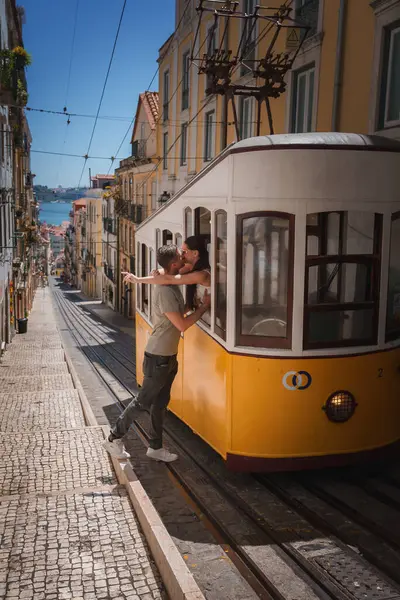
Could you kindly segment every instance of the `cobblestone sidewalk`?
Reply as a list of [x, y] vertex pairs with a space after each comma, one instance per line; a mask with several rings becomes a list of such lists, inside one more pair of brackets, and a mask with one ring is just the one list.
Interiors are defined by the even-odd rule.
[[86, 427], [78, 395], [68, 371], [54, 317], [49, 288], [38, 290], [29, 322], [28, 334], [16, 336], [0, 363], [0, 598], [19, 600], [124, 600], [152, 600], [166, 597], [158, 571], [153, 561], [124, 487], [118, 484], [109, 457], [102, 448], [103, 432], [100, 427]]

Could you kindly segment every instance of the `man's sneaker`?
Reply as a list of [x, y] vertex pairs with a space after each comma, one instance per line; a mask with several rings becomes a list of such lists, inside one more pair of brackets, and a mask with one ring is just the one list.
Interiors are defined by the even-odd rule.
[[178, 457], [178, 455], [171, 453], [167, 450], [165, 448], [155, 449], [149, 447], [146, 454], [147, 456], [148, 457], [158, 461], [167, 462], [171, 462], [175, 461]]
[[115, 439], [112, 441], [107, 441], [103, 443], [103, 446], [108, 453], [116, 458], [122, 459], [126, 459], [130, 457], [129, 453], [126, 449], [122, 440], [123, 439]]

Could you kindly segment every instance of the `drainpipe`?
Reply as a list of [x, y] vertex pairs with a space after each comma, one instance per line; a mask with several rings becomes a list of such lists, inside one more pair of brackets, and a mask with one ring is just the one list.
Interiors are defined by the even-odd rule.
[[344, 38], [345, 24], [346, 18], [347, 0], [340, 0], [338, 19], [338, 29], [336, 49], [336, 57], [335, 72], [333, 98], [332, 119], [331, 129], [333, 132], [338, 130], [340, 102], [340, 91], [342, 84], [343, 58]]

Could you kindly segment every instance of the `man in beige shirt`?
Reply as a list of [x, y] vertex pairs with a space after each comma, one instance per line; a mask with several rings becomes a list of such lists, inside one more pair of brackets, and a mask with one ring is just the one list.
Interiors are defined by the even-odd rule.
[[[153, 304], [154, 327], [146, 347], [143, 365], [144, 380], [138, 396], [134, 398], [118, 419], [104, 446], [109, 453], [119, 458], [126, 458], [130, 456], [125, 447], [122, 439], [126, 434], [134, 420], [139, 416], [141, 410], [146, 409], [150, 410], [151, 424], [150, 445], [146, 455], [158, 461], [171, 462], [177, 459], [177, 455], [171, 453], [163, 447], [162, 442], [163, 421], [165, 411], [170, 399], [170, 391], [178, 369], [177, 355], [180, 335], [199, 320], [210, 307], [210, 297], [206, 294], [202, 303], [196, 311], [187, 317], [184, 316], [184, 300], [178, 285], [163, 285], [154, 287]], [[177, 275], [184, 264], [178, 248], [172, 245], [160, 247], [157, 252], [157, 261], [167, 274]], [[133, 279], [131, 273], [123, 273], [125, 282]]]

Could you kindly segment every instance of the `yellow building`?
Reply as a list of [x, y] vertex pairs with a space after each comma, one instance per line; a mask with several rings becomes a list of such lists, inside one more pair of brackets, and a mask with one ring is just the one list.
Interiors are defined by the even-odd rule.
[[85, 239], [82, 240], [83, 258], [82, 290], [87, 297], [94, 298], [101, 298], [102, 294], [102, 278], [103, 274], [102, 267], [102, 196], [92, 198], [86, 197], [86, 218]]
[[72, 246], [70, 255], [71, 273], [71, 281], [73, 285], [79, 289], [81, 289], [83, 280], [83, 261], [86, 233], [86, 198], [82, 198], [73, 202], [72, 203], [72, 218]]
[[118, 279], [119, 291], [119, 311], [129, 318], [134, 318], [135, 310], [134, 286], [124, 284], [120, 273], [124, 271], [135, 271], [135, 231], [136, 225], [157, 208], [159, 200], [156, 177], [157, 151], [156, 126], [159, 117], [158, 98], [158, 92], [144, 92], [139, 97], [131, 140], [132, 150], [132, 156], [120, 162], [120, 167], [115, 171], [118, 183], [114, 193], [115, 211], [118, 217], [119, 267]]
[[[383, 135], [400, 140], [400, 93], [399, 83], [400, 61], [400, 0], [290, 0], [286, 4], [293, 9], [291, 16], [310, 27], [307, 38], [285, 79], [286, 90], [278, 99], [270, 99], [274, 133], [320, 131], [336, 131]], [[173, 195], [226, 146], [237, 139], [233, 110], [224, 95], [206, 95], [207, 76], [198, 72], [199, 60], [191, 61], [192, 51], [194, 59], [200, 59], [208, 50], [223, 49], [236, 52], [246, 26], [249, 44], [243, 62], [233, 69], [232, 83], [246, 85], [261, 85], [253, 77], [254, 60], [263, 58], [276, 28], [268, 28], [266, 20], [258, 19], [229, 19], [226, 34], [221, 20], [217, 29], [213, 30], [214, 17], [211, 12], [204, 15], [196, 38], [198, 18], [196, 11], [197, 0], [176, 0], [176, 33], [165, 42], [159, 53], [159, 87], [161, 116], [157, 131], [159, 153], [162, 158], [158, 171], [158, 188]], [[258, 104], [254, 98], [235, 96], [239, 135], [241, 139], [257, 135]], [[300, 30], [282, 29], [275, 46], [275, 52], [294, 52]], [[270, 134], [267, 110], [263, 103], [260, 114], [260, 135]], [[258, 3], [254, 0], [240, 0], [238, 10], [252, 16]], [[271, 0], [267, 6], [278, 7], [283, 4], [281, 0]]]

